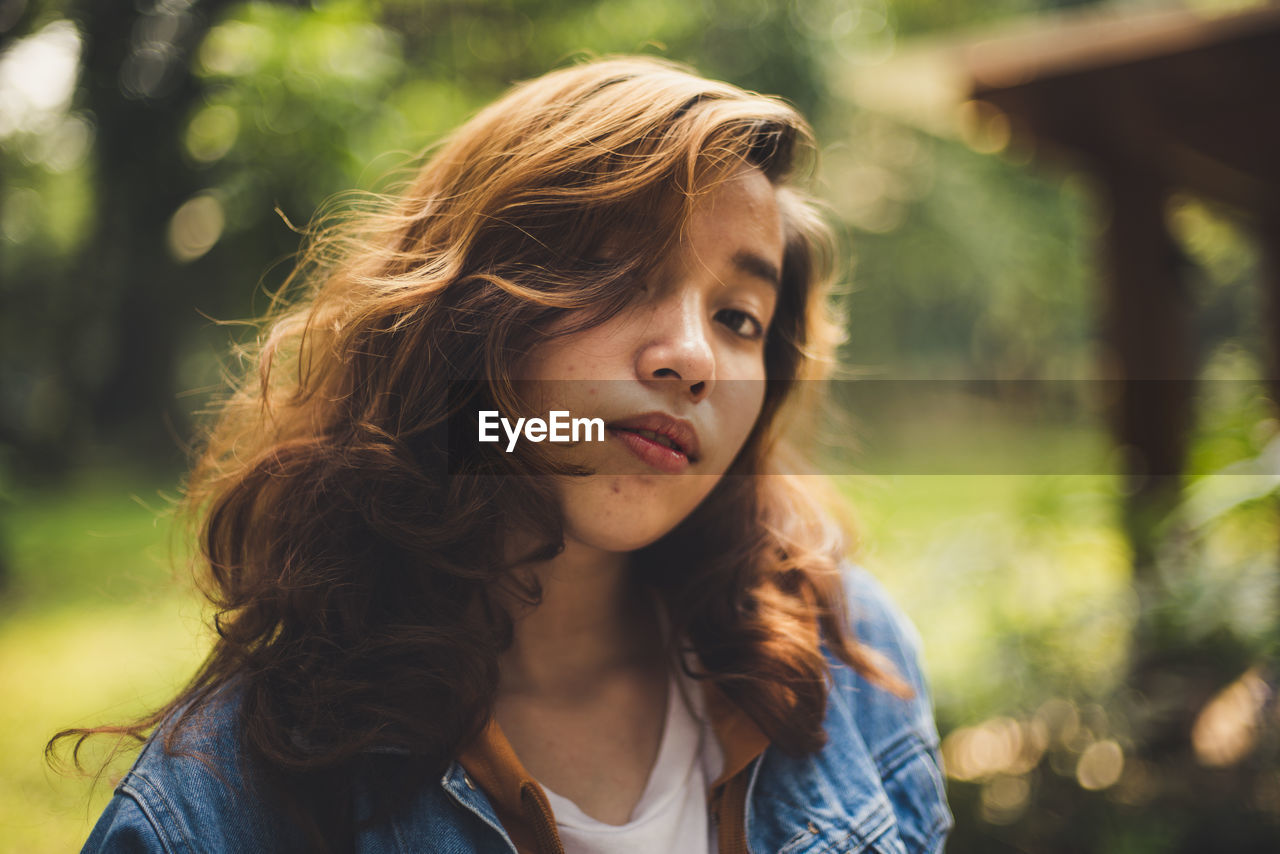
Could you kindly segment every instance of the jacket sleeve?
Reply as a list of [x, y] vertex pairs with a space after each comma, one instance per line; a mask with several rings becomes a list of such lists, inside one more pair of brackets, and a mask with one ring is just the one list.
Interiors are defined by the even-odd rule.
[[915, 695], [909, 701], [911, 711], [909, 722], [921, 737], [932, 746], [937, 746], [938, 738], [931, 695], [924, 675], [922, 640], [914, 624], [891, 598], [877, 579], [865, 569], [856, 565], [846, 565], [845, 570], [845, 591], [852, 618], [852, 627], [855, 638], [875, 649], [887, 658], [898, 674], [909, 684]]
[[81, 854], [169, 854], [152, 822], [136, 800], [126, 793], [117, 792], [107, 806], [82, 849]]
[[901, 823], [905, 843], [910, 851], [940, 851], [953, 823], [946, 797], [939, 740], [931, 697], [922, 666], [922, 642], [914, 625], [871, 574], [859, 566], [845, 566], [845, 589], [856, 639], [883, 653], [914, 692], [907, 703], [905, 716], [901, 702], [866, 684], [866, 701], [857, 705], [864, 733], [875, 733], [877, 764], [881, 766], [885, 788]]

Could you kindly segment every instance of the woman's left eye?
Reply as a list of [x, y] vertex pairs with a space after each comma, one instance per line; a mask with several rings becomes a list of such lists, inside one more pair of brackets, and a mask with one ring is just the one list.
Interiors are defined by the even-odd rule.
[[761, 322], [748, 312], [737, 309], [721, 309], [716, 316], [717, 320], [739, 336], [752, 340], [758, 340], [764, 336], [764, 328]]

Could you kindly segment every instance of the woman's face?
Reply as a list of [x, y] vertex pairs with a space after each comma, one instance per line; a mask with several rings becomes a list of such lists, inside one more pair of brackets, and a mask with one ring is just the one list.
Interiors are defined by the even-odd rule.
[[550, 446], [561, 459], [588, 467], [593, 476], [557, 478], [567, 539], [610, 552], [632, 551], [661, 538], [686, 517], [715, 486], [746, 441], [761, 410], [765, 391], [764, 343], [775, 308], [785, 244], [775, 190], [761, 170], [744, 165], [697, 198], [677, 247], [629, 306], [600, 326], [555, 338], [537, 347], [517, 370], [517, 378], [533, 385], [529, 395], [539, 418], [554, 410], [567, 410], [572, 418], [601, 418], [606, 426], [604, 441]]

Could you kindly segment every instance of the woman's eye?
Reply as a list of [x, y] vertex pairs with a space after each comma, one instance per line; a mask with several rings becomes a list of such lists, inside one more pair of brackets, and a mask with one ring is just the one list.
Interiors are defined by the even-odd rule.
[[722, 309], [717, 314], [717, 319], [733, 332], [741, 337], [753, 340], [757, 340], [763, 337], [764, 329], [760, 321], [748, 312], [736, 309]]

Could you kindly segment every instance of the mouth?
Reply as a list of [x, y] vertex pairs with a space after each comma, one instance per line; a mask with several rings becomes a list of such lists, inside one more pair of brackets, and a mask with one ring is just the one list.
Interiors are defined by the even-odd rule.
[[606, 428], [641, 460], [653, 467], [668, 473], [680, 473], [699, 460], [699, 451], [697, 434], [691, 424], [662, 413], [649, 413], [611, 423]]

